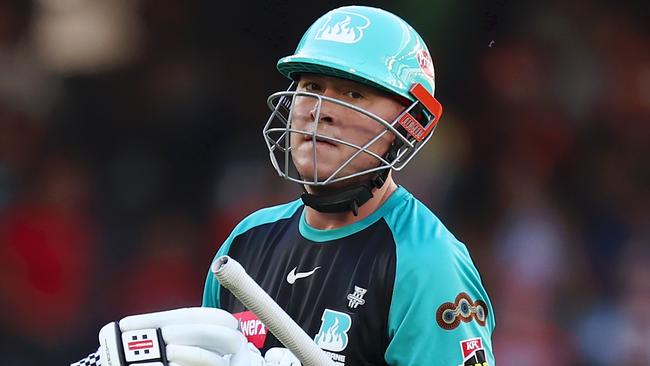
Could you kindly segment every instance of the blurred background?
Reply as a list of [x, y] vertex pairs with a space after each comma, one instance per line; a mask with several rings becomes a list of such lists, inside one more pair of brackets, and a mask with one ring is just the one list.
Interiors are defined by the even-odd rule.
[[[289, 85], [275, 70], [276, 60], [292, 52], [304, 30], [322, 13], [347, 2], [160, 0], [1, 0], [0, 7], [0, 364], [5, 365], [66, 365], [97, 349], [97, 332], [103, 324], [129, 314], [200, 304], [204, 278], [215, 251], [236, 223], [253, 210], [294, 199], [301, 189], [279, 179], [269, 163], [261, 131], [267, 117], [266, 96]], [[411, 23], [427, 41], [436, 66], [436, 95], [446, 109], [435, 136], [415, 161], [395, 178], [425, 202], [472, 251], [496, 311], [495, 353], [499, 365], [650, 365], [650, 50], [649, 13], [646, 1], [511, 1], [403, 0], [356, 3], [374, 5], [393, 11]]]

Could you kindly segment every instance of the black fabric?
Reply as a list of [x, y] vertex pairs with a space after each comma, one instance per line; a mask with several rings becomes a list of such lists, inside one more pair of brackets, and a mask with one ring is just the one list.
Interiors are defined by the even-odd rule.
[[316, 195], [308, 193], [303, 193], [301, 198], [306, 205], [320, 212], [329, 213], [334, 213], [351, 211], [356, 216], [358, 213], [358, 208], [373, 197], [372, 190], [368, 185], [361, 185], [341, 190], [332, 194], [326, 194]]
[[[321, 327], [321, 319], [326, 309], [347, 314], [351, 317], [351, 328], [347, 331], [348, 343], [344, 350], [332, 353], [345, 356], [345, 365], [385, 365], [384, 354], [389, 343], [387, 327], [396, 266], [395, 244], [388, 225], [382, 220], [359, 232], [341, 239], [323, 242], [314, 242], [303, 238], [299, 231], [300, 209], [291, 218], [256, 227], [240, 235], [233, 240], [228, 255], [239, 261], [249, 274], [313, 339]], [[246, 311], [243, 305], [227, 291], [223, 289], [220, 293], [220, 304], [223, 309], [233, 313]], [[364, 304], [352, 307], [347, 296], [355, 292], [355, 286], [368, 290], [363, 295]], [[317, 267], [321, 267], [308, 277], [296, 280], [292, 286], [287, 280], [287, 276], [294, 268], [301, 273], [311, 271]], [[262, 350], [263, 354], [269, 347], [282, 347], [278, 340], [269, 333]]]
[[[302, 194], [301, 199], [308, 206], [320, 212], [327, 213], [335, 213], [351, 211], [356, 217], [358, 214], [358, 209], [369, 200], [373, 197], [373, 189], [382, 187], [387, 179], [390, 169], [383, 169], [374, 174], [368, 183], [353, 186], [344, 188], [332, 194], [323, 194], [317, 195], [306, 192]], [[391, 144], [391, 147], [385, 157], [388, 162], [392, 162], [395, 158], [402, 142]]]
[[167, 356], [166, 347], [166, 343], [163, 337], [161, 328], [156, 328], [156, 333], [158, 340], [159, 347], [159, 351], [161, 356], [160, 362], [162, 363], [162, 366], [168, 366], [169, 362]]

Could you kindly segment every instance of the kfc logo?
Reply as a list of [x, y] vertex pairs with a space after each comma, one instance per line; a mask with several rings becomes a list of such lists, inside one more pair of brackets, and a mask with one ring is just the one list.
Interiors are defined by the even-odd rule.
[[459, 366], [488, 366], [484, 348], [483, 347], [481, 338], [472, 338], [460, 342], [461, 349], [463, 358], [463, 363]]

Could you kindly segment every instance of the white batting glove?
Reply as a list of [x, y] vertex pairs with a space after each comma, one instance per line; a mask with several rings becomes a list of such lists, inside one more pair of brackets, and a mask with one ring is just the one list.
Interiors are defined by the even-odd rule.
[[270, 348], [266, 353], [264, 358], [267, 366], [301, 366], [301, 363], [292, 352], [285, 348]]
[[77, 365], [120, 366], [262, 366], [266, 363], [256, 348], [246, 340], [245, 336], [238, 330], [238, 321], [229, 313], [220, 309], [195, 307], [139, 315], [129, 316], [119, 321], [107, 324], [99, 332], [100, 347], [97, 353], [99, 357], [94, 364], [80, 361]]

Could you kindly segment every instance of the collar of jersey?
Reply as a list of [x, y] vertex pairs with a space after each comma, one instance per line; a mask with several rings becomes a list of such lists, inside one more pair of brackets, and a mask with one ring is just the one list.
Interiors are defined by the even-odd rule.
[[365, 218], [352, 224], [338, 228], [325, 230], [313, 228], [306, 222], [304, 206], [299, 223], [299, 230], [302, 236], [307, 239], [316, 242], [322, 242], [335, 240], [349, 236], [362, 230], [373, 224], [389, 212], [405, 197], [409, 194], [407, 190], [399, 186], [384, 203], [374, 212]]

